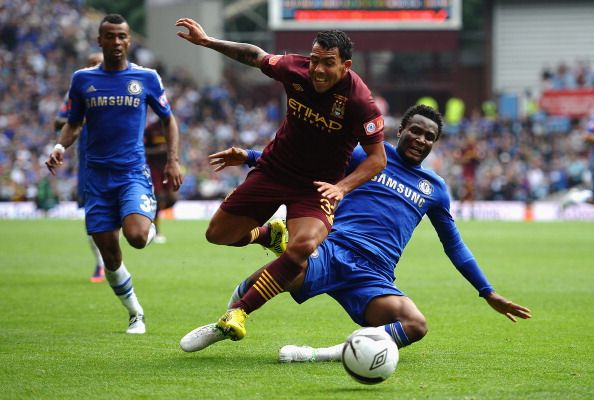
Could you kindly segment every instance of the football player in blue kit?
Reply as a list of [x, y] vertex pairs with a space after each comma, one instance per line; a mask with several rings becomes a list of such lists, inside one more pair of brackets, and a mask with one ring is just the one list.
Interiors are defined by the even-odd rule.
[[127, 59], [131, 38], [128, 23], [120, 14], [109, 14], [102, 19], [99, 26], [98, 44], [102, 49], [104, 61], [99, 65], [79, 70], [73, 74], [68, 96], [70, 107], [67, 121], [46, 164], [52, 175], [63, 162], [64, 150], [72, 145], [79, 135], [80, 127], [84, 120], [87, 125], [85, 207], [85, 220], [87, 232], [92, 236], [101, 253], [106, 269], [106, 278], [116, 295], [128, 311], [129, 317], [127, 333], [136, 334], [145, 333], [144, 311], [136, 296], [130, 274], [123, 263], [119, 239], [120, 228], [129, 245], [139, 249], [143, 248], [151, 242], [155, 235], [155, 228], [152, 222], [155, 216], [156, 204], [149, 170], [145, 163], [143, 137], [146, 120], [147, 106], [151, 107], [162, 121], [167, 136], [168, 158], [164, 173], [167, 180], [172, 182], [174, 190], [178, 190], [183, 181], [178, 160], [178, 148], [179, 134], [177, 124], [170, 107], [160, 77], [156, 71], [133, 64]]
[[[328, 237], [308, 259], [303, 273], [292, 282], [288, 290], [298, 304], [324, 292], [334, 298], [357, 324], [364, 326], [384, 327], [400, 348], [423, 338], [427, 332], [426, 319], [413, 301], [394, 285], [394, 269], [415, 228], [426, 214], [436, 230], [445, 252], [459, 272], [466, 278], [493, 309], [515, 322], [517, 318], [530, 318], [530, 310], [507, 299], [497, 293], [482, 272], [475, 258], [463, 241], [450, 212], [450, 197], [444, 180], [435, 173], [421, 165], [440, 136], [443, 123], [440, 113], [424, 104], [409, 108], [402, 119], [398, 134], [399, 140], [397, 147], [385, 142], [385, 148], [388, 159], [386, 168], [369, 181], [346, 195], [337, 208], [333, 228]], [[341, 360], [342, 343], [331, 347], [315, 349], [308, 346], [284, 346], [279, 353], [279, 362], [294, 362]], [[245, 163], [252, 166], [259, 155], [257, 151], [232, 148], [211, 156], [211, 163], [219, 170], [227, 166]], [[180, 345], [184, 351], [197, 351], [227, 337], [205, 325], [200, 333], [197, 329], [191, 337], [182, 339]], [[261, 271], [257, 272], [236, 287], [230, 302], [236, 302], [255, 281]], [[356, 147], [351, 160], [349, 171], [365, 158], [365, 153]]]

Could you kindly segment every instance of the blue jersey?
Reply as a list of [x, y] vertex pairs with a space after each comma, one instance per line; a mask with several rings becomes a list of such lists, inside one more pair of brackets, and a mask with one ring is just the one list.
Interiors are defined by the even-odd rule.
[[[384, 268], [383, 274], [392, 274], [405, 247], [422, 218], [427, 215], [438, 235], [446, 253], [452, 262], [480, 293], [489, 293], [492, 288], [478, 267], [474, 257], [463, 241], [450, 213], [450, 196], [444, 180], [434, 172], [421, 166], [414, 166], [406, 163], [392, 144], [384, 143], [388, 161], [384, 170], [367, 182], [351, 192], [340, 202], [336, 212], [331, 236], [343, 246], [367, 258], [375, 260], [376, 268]], [[354, 152], [349, 169], [353, 169], [367, 156], [361, 147], [357, 147]]]
[[171, 111], [160, 77], [156, 71], [129, 62], [127, 69], [120, 71], [105, 71], [102, 64], [76, 71], [73, 76], [69, 93], [70, 110], [68, 116], [68, 123], [81, 123], [84, 119], [87, 127], [86, 150], [87, 166], [125, 170], [142, 167], [145, 163], [143, 137], [146, 121], [147, 105], [151, 107], [160, 118], [170, 117]]

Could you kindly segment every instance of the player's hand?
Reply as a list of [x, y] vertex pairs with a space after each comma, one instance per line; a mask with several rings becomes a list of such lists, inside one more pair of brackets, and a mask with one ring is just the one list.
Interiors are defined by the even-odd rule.
[[211, 154], [207, 157], [210, 159], [210, 165], [214, 167], [216, 172], [220, 171], [225, 168], [229, 166], [236, 166], [245, 164], [248, 158], [248, 152], [243, 149], [235, 147], [231, 147], [223, 151]]
[[492, 308], [498, 312], [504, 315], [509, 319], [514, 322], [516, 322], [516, 317], [527, 319], [531, 318], [531, 311], [527, 308], [523, 306], [516, 304], [500, 295], [494, 292], [493, 292], [484, 298]]
[[188, 18], [181, 18], [176, 21], [176, 26], [183, 27], [188, 29], [188, 33], [179, 31], [175, 34], [180, 37], [189, 41], [197, 45], [205, 45], [210, 39], [201, 26], [195, 20]]
[[338, 202], [343, 199], [343, 198], [346, 193], [338, 186], [327, 182], [315, 181], [313, 185], [317, 186], [317, 191], [322, 194], [322, 196], [328, 199]]
[[170, 161], [168, 160], [165, 167], [164, 171], [165, 177], [163, 184], [167, 184], [168, 182], [172, 182], [172, 187], [174, 191], [178, 191], [183, 183], [183, 176], [180, 169], [179, 163], [176, 161]]
[[55, 175], [56, 168], [57, 168], [63, 164], [64, 154], [64, 150], [63, 150], [55, 148], [54, 149], [49, 156], [45, 163], [46, 166], [52, 175]]

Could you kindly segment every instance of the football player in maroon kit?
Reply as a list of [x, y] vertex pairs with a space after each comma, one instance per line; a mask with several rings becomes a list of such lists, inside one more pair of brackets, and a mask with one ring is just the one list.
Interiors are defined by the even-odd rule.
[[144, 144], [147, 163], [150, 169], [154, 189], [154, 193], [157, 201], [157, 209], [154, 221], [156, 232], [153, 242], [160, 244], [166, 243], [166, 237], [162, 234], [161, 227], [161, 219], [159, 215], [161, 211], [173, 207], [177, 200], [177, 192], [174, 191], [172, 182], [167, 180], [164, 172], [167, 161], [167, 146], [166, 133], [163, 128], [160, 121], [157, 120], [147, 125], [144, 132]]
[[[193, 330], [182, 339], [181, 346], [185, 351], [195, 351], [204, 348], [204, 341], [225, 337], [240, 341], [246, 334], [245, 321], [248, 315], [287, 287], [300, 273], [306, 264], [307, 258], [327, 236], [332, 226], [335, 206], [348, 193], [380, 172], [386, 166], [386, 156], [383, 144], [383, 118], [368, 88], [359, 76], [351, 70], [352, 42], [344, 32], [334, 30], [319, 32], [313, 41], [311, 53], [307, 56], [293, 54], [273, 55], [252, 44], [232, 42], [210, 37], [197, 22], [189, 18], [180, 18], [175, 26], [188, 29], [176, 35], [194, 44], [212, 49], [244, 64], [261, 69], [263, 73], [283, 84], [287, 97], [287, 113], [274, 138], [265, 148], [255, 167], [246, 178], [223, 202], [211, 220], [206, 232], [208, 242], [221, 245], [240, 246], [256, 243], [272, 249], [279, 257], [267, 266], [258, 280], [217, 322]], [[354, 172], [345, 177], [344, 173], [354, 148], [359, 142], [368, 156]], [[281, 221], [265, 224], [281, 205], [285, 205], [287, 210], [288, 244]], [[210, 159], [220, 159], [219, 154], [212, 154]], [[217, 164], [216, 170], [224, 168], [224, 164]]]

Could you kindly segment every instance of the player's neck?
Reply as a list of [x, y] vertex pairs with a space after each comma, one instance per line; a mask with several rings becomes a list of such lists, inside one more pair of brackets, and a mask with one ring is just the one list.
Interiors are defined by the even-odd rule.
[[108, 63], [104, 61], [103, 64], [103, 69], [106, 71], [122, 71], [127, 69], [128, 67], [128, 60], [122, 60], [124, 61], [113, 63]]

